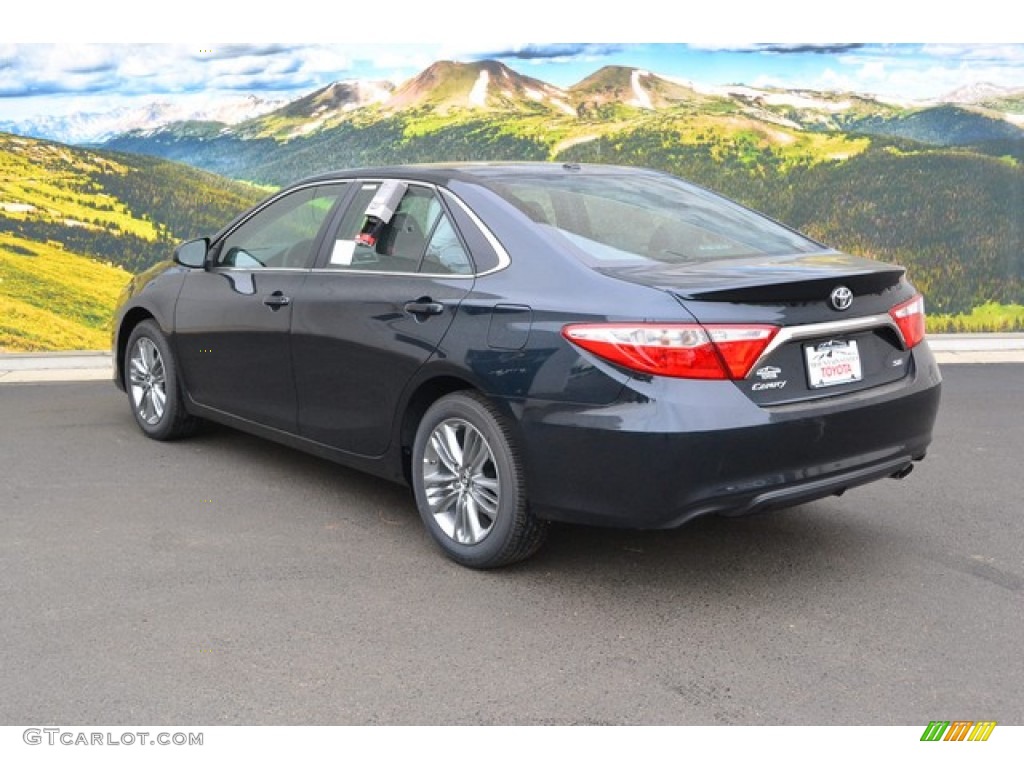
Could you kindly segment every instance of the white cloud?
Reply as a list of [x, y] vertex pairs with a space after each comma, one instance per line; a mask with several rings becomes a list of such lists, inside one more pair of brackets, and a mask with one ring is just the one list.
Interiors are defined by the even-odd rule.
[[947, 59], [955, 58], [960, 60], [981, 61], [1017, 62], [1024, 65], [1024, 46], [1017, 44], [981, 44], [977, 45], [951, 44], [925, 44], [921, 50], [924, 55]]
[[869, 82], [884, 81], [888, 78], [886, 63], [881, 61], [870, 61], [863, 64], [855, 76], [855, 79], [862, 82]]
[[217, 55], [217, 46], [190, 45], [18, 45], [4, 46], [0, 60], [0, 88], [6, 95], [88, 92], [102, 89], [112, 94], [189, 92], [208, 89], [245, 89], [251, 81], [253, 87], [266, 88], [272, 80], [279, 79], [282, 87], [309, 85], [333, 78], [351, 65], [345, 49], [320, 46], [260, 49], [232, 47], [226, 55]]
[[[876, 95], [895, 100], [924, 100], [939, 97], [959, 88], [983, 82], [1024, 90], [1024, 46], [960, 46], [888, 47], [863, 53], [852, 53], [837, 57], [816, 76], [803, 74], [796, 80], [763, 75], [751, 83], [760, 87], [771, 85], [795, 88], [800, 87], [821, 90], [849, 91]], [[965, 55], [953, 55], [955, 51]]]

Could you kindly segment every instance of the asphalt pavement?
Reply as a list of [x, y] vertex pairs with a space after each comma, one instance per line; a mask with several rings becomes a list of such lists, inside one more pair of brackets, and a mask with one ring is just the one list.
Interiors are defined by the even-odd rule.
[[408, 490], [229, 429], [213, 427], [187, 442], [157, 443], [140, 435], [124, 397], [108, 381], [0, 386], [0, 597], [0, 723], [150, 724], [897, 724], [923, 727], [931, 720], [996, 720], [1002, 725], [1023, 725], [1024, 525], [1019, 464], [1024, 445], [1024, 364], [947, 366], [942, 407], [930, 456], [904, 481], [886, 480], [792, 510], [738, 520], [707, 518], [676, 531], [644, 533], [558, 526], [538, 557], [514, 567], [482, 574], [454, 565], [440, 555], [419, 522]]

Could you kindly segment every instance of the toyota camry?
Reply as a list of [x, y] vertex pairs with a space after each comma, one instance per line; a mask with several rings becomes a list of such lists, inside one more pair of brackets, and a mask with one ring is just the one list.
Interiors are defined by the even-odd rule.
[[939, 402], [941, 375], [925, 339], [923, 300], [899, 267], [838, 252], [716, 194], [663, 173], [632, 168], [551, 164], [450, 164], [341, 171], [307, 179], [282, 190], [207, 238], [182, 243], [170, 259], [131, 280], [114, 319], [115, 383], [127, 393], [134, 419], [145, 434], [159, 441], [185, 437], [203, 420], [220, 422], [410, 486], [424, 525], [447, 556], [469, 567], [490, 568], [527, 558], [542, 545], [550, 521], [649, 529], [675, 527], [704, 514], [740, 515], [796, 505], [883, 478], [902, 478], [926, 455]]

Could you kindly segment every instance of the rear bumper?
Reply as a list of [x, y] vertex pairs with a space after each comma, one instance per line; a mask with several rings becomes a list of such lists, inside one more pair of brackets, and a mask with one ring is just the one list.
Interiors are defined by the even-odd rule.
[[534, 514], [549, 520], [633, 528], [671, 528], [708, 513], [742, 514], [803, 503], [886, 477], [903, 475], [927, 452], [940, 399], [941, 376], [926, 343], [914, 350], [914, 363], [908, 376], [898, 382], [832, 398], [777, 407], [758, 407], [732, 383], [656, 379], [631, 382], [618, 403], [602, 407], [526, 402], [517, 413], [526, 450], [528, 492]]

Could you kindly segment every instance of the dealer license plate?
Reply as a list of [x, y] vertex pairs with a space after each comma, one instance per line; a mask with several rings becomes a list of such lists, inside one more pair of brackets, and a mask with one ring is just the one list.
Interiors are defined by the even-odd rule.
[[862, 377], [861, 361], [856, 341], [833, 340], [815, 345], [804, 346], [810, 388], [820, 388], [860, 381]]

